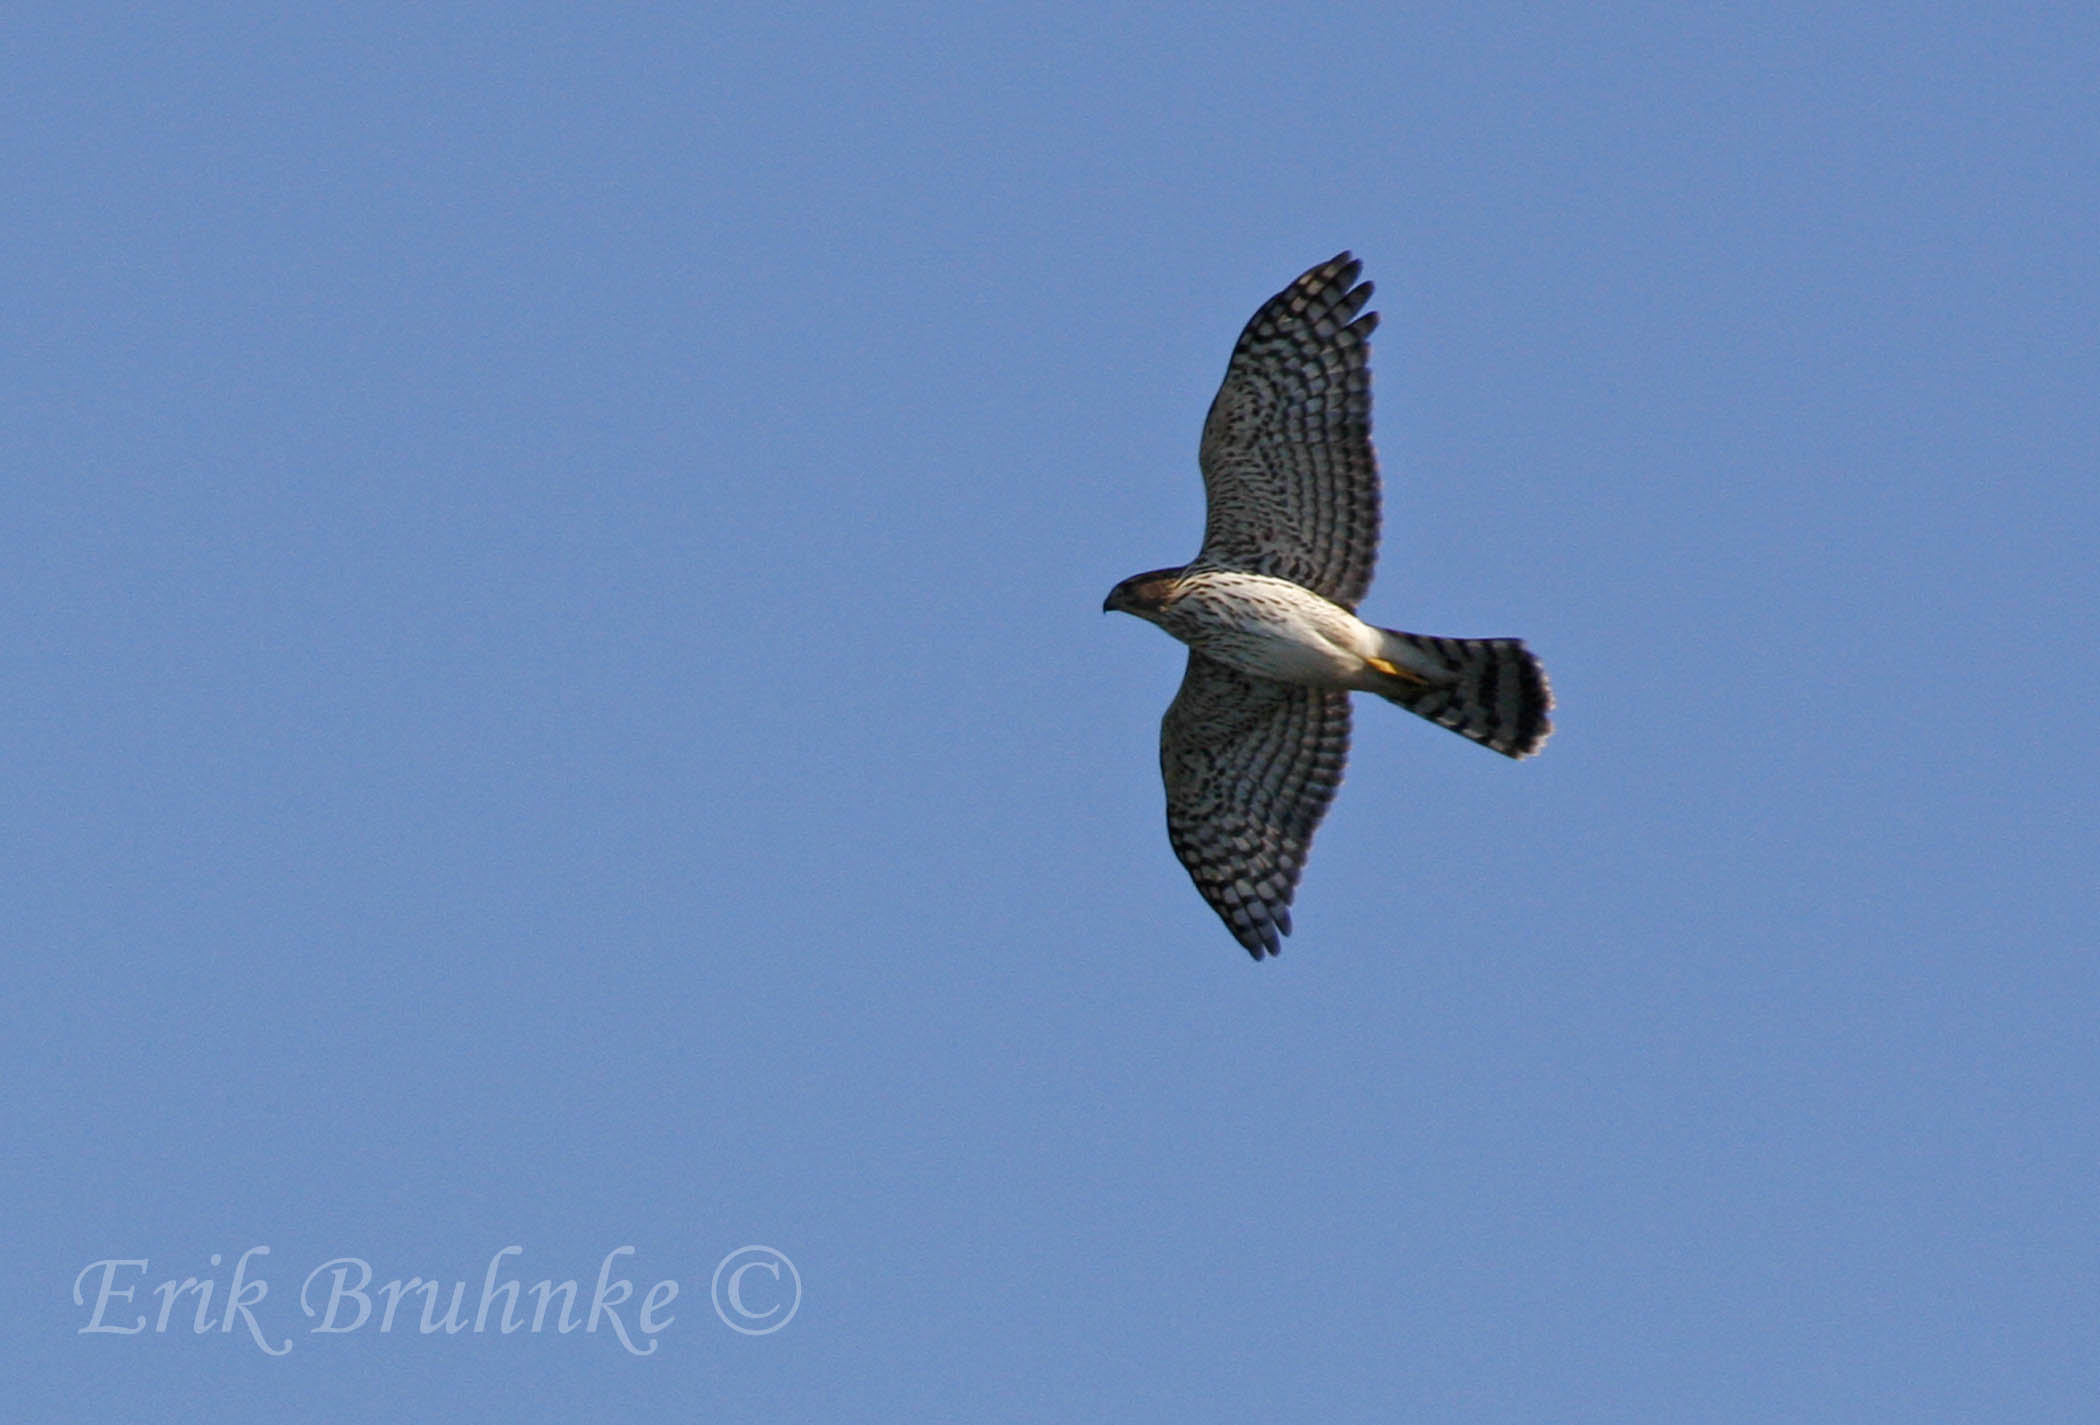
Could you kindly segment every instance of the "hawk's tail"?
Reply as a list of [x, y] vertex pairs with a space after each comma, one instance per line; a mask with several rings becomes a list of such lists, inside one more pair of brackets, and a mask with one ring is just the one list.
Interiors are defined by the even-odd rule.
[[1376, 691], [1393, 702], [1514, 759], [1537, 753], [1551, 732], [1552, 693], [1542, 667], [1521, 641], [1513, 639], [1454, 639], [1380, 630], [1385, 637], [1384, 658], [1395, 670]]

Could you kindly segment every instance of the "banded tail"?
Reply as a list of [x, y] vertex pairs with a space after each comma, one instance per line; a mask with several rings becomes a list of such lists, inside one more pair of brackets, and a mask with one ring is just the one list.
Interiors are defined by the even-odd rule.
[[1458, 639], [1418, 635], [1382, 629], [1385, 638], [1384, 659], [1397, 666], [1397, 675], [1376, 690], [1390, 701], [1514, 759], [1538, 752], [1550, 734], [1551, 687], [1538, 660], [1517, 639]]

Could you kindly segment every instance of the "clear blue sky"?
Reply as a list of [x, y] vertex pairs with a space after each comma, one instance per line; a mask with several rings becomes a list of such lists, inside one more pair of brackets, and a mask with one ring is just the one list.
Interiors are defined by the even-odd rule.
[[[0, 291], [0, 803], [6, 1248], [0, 1370], [9, 1420], [2071, 1421], [2100, 1412], [2100, 1008], [2094, 742], [2100, 566], [2100, 20], [1933, 6], [1202, 6], [1039, 6], [38, 6], [0, 21]], [[1285, 280], [1347, 246], [1377, 282], [1376, 394], [1388, 534], [1368, 617], [1429, 633], [1523, 635], [1547, 661], [1563, 706], [1546, 755], [1516, 766], [1373, 702], [1278, 962], [1253, 964], [1196, 897], [1164, 840], [1154, 738], [1183, 660], [1158, 631], [1098, 611], [1113, 581], [1195, 552], [1198, 425], [1240, 323]], [[312, 1331], [300, 1284], [332, 1259], [441, 1282], [581, 1280], [624, 1247], [624, 1330], [472, 1331]], [[715, 1264], [749, 1243], [784, 1252], [804, 1284], [793, 1321], [749, 1337], [711, 1306]], [[215, 1279], [204, 1335], [189, 1292], [157, 1332], [155, 1283]], [[149, 1330], [87, 1333], [101, 1261], [128, 1261], [106, 1320]], [[237, 1256], [268, 1295], [220, 1331]], [[742, 1278], [752, 1321], [783, 1307], [764, 1272]], [[635, 1316], [658, 1280], [678, 1288], [648, 1337]]]

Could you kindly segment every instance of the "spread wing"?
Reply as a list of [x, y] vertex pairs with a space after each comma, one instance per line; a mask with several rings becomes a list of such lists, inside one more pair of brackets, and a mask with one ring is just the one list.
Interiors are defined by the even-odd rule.
[[1375, 563], [1380, 526], [1378, 473], [1372, 444], [1368, 337], [1377, 324], [1377, 313], [1357, 315], [1374, 290], [1370, 282], [1354, 285], [1362, 266], [1346, 252], [1301, 276], [1257, 311], [1242, 333], [1205, 423], [1200, 452], [1209, 513], [1199, 563], [1287, 578], [1352, 610], [1368, 589]]
[[1254, 958], [1276, 953], [1291, 928], [1289, 907], [1316, 829], [1342, 780], [1351, 728], [1348, 694], [1253, 678], [1191, 651], [1183, 682], [1162, 723], [1161, 750], [1170, 841], [1200, 892]]

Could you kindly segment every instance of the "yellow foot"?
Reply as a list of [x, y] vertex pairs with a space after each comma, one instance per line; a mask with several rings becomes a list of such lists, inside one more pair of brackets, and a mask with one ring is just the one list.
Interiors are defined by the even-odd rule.
[[1370, 657], [1365, 660], [1368, 666], [1383, 674], [1415, 686], [1429, 686], [1429, 680], [1422, 676], [1382, 658]]

